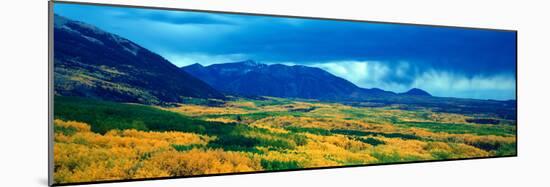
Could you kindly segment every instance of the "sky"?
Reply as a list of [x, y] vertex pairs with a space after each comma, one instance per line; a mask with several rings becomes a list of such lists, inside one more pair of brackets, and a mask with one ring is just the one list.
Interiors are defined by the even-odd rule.
[[54, 13], [74, 20], [81, 21], [126, 38], [162, 56], [179, 67], [197, 63], [204, 65], [241, 61], [250, 59], [260, 63], [273, 64], [302, 65], [321, 68], [364, 88], [377, 88], [397, 92], [404, 92], [412, 88], [420, 88], [436, 96], [483, 99], [507, 100], [516, 98], [516, 32], [504, 31], [426, 26], [364, 22], [349, 22], [326, 20], [230, 14], [178, 11], [55, 3]]

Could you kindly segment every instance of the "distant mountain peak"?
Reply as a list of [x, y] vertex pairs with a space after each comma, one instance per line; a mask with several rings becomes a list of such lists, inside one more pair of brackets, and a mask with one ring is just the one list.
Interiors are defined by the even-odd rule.
[[195, 63], [187, 66], [180, 67], [182, 68], [185, 67], [196, 67], [200, 68], [205, 67], [199, 63]]
[[420, 96], [432, 96], [432, 95], [428, 93], [428, 92], [418, 88], [413, 88], [408, 91], [400, 94], [403, 95]]
[[[219, 64], [223, 66], [228, 65], [232, 65], [230, 64], [237, 65], [238, 67], [249, 68], [256, 68], [268, 66], [267, 64], [262, 63], [249, 59], [248, 60], [233, 62], [231, 63]], [[218, 65], [216, 64], [215, 64], [213, 65]]]

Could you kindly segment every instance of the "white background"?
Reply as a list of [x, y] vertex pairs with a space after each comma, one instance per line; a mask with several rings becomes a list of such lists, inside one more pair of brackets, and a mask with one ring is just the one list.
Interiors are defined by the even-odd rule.
[[[549, 186], [549, 127], [550, 67], [549, 62], [550, 6], [541, 1], [520, 1], [492, 0], [478, 1], [464, 0], [453, 2], [437, 0], [388, 0], [382, 1], [356, 0], [319, 0], [310, 2], [305, 0], [94, 0], [94, 2], [130, 4], [199, 9], [335, 18], [476, 27], [510, 29], [519, 30], [518, 54], [519, 58], [519, 157], [462, 161], [413, 164], [322, 170], [196, 178], [95, 185], [94, 186], [302, 186], [365, 186], [369, 185], [404, 186]], [[0, 52], [0, 186], [47, 186], [47, 0], [11, 0], [2, 2], [0, 14]]]

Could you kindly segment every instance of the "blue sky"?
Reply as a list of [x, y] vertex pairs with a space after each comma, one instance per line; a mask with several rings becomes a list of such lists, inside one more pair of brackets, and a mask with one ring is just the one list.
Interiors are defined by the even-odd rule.
[[414, 87], [423, 89], [436, 96], [502, 100], [515, 99], [516, 45], [516, 36], [514, 32], [500, 31], [373, 23], [346, 22], [322, 20], [191, 12], [83, 5], [57, 3], [54, 8], [55, 13], [72, 19], [88, 23], [131, 40], [159, 54], [178, 66], [183, 66], [196, 63], [205, 65], [238, 61], [250, 59], [263, 63], [282, 63], [290, 65], [305, 65], [321, 68], [350, 81], [361, 87], [370, 88], [374, 87], [397, 92], [403, 92]]

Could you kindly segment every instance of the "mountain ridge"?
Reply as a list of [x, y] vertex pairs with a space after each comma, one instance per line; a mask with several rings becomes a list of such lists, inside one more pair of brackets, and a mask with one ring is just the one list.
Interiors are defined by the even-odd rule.
[[56, 95], [71, 96], [79, 96], [97, 98], [115, 101], [130, 102], [149, 104], [159, 104], [182, 101], [182, 97], [217, 98], [223, 99], [224, 95], [199, 79], [186, 73], [159, 55], [127, 39], [82, 22], [74, 21], [59, 15], [54, 15], [54, 91]]
[[332, 74], [320, 68], [301, 65], [267, 64], [259, 63], [252, 60], [215, 64], [204, 66], [197, 63], [187, 66], [181, 67], [182, 70], [208, 83], [218, 90], [232, 94], [249, 95], [260, 95], [269, 96], [329, 100], [357, 100], [376, 97], [394, 97], [399, 94], [377, 88], [363, 88], [359, 87], [347, 80]]

